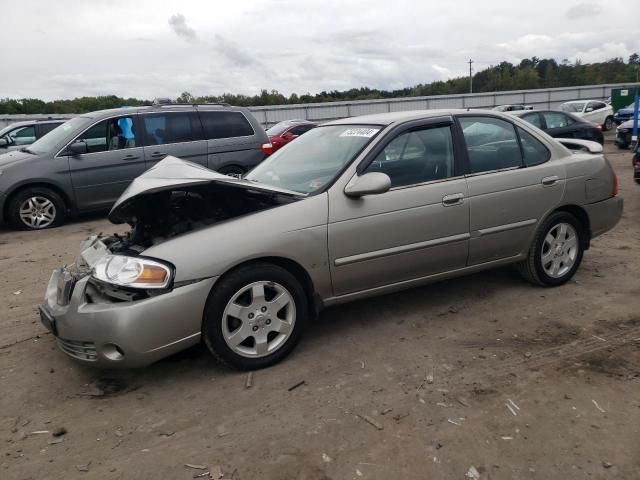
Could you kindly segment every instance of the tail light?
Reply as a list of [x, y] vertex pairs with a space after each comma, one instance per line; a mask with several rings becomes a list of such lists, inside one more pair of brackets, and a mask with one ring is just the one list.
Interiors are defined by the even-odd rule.
[[270, 143], [263, 143], [265, 144], [261, 144], [260, 147], [263, 153], [268, 156], [272, 154], [273, 152], [273, 145]]
[[614, 173], [613, 191], [613, 195], [611, 196], [617, 196], [618, 192], [618, 178], [616, 174]]
[[601, 132], [602, 132], [603, 128], [602, 129], [602, 125], [596, 125], [596, 129]]

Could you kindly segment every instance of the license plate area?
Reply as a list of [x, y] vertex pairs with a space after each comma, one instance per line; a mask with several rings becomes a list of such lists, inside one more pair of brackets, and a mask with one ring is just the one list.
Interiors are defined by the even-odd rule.
[[52, 314], [48, 311], [46, 307], [40, 305], [38, 308], [42, 324], [56, 337], [58, 333], [57, 330], [56, 321]]

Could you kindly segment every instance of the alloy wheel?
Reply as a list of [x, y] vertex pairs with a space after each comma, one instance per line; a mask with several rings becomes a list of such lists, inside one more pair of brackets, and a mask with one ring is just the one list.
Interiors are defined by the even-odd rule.
[[549, 231], [545, 237], [542, 247], [541, 260], [542, 266], [546, 274], [553, 278], [560, 278], [567, 274], [573, 267], [578, 256], [578, 236], [576, 230], [571, 224], [562, 222], [554, 225]]
[[285, 344], [293, 331], [296, 318], [296, 306], [292, 295], [287, 289], [278, 283], [267, 281], [258, 281], [245, 286], [235, 293], [227, 303], [222, 316], [222, 331], [225, 342], [233, 352], [244, 357], [259, 358], [272, 354]]
[[19, 209], [19, 215], [22, 222], [31, 229], [42, 229], [48, 227], [53, 224], [56, 218], [56, 208], [53, 202], [44, 196], [33, 196], [24, 200]]

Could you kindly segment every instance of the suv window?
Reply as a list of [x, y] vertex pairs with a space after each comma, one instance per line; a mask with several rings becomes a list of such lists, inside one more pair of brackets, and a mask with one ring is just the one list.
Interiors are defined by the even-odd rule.
[[522, 156], [514, 126], [510, 123], [500, 119], [489, 117], [477, 117], [465, 116], [459, 118], [467, 148], [469, 160], [469, 173], [476, 173], [523, 166]]
[[60, 125], [62, 123], [44, 123], [46, 124], [41, 124], [39, 125], [40, 131], [40, 136], [44, 136], [45, 135]]
[[538, 113], [532, 113], [534, 114], [530, 114], [524, 115], [523, 114], [522, 119], [535, 126], [539, 128], [542, 128], [542, 126], [539, 115]]
[[587, 108], [591, 108], [595, 111], [603, 108], [607, 105], [601, 102], [597, 102], [593, 101], [595, 102], [590, 102], [587, 107]]
[[78, 137], [74, 142], [86, 142], [88, 153], [92, 153], [133, 148], [140, 145], [137, 141], [138, 136], [135, 131], [135, 125], [131, 115], [104, 120], [91, 127]]
[[546, 162], [550, 157], [550, 153], [544, 145], [544, 144], [523, 129], [519, 127], [517, 129], [520, 138], [525, 165], [530, 166], [538, 165]]
[[410, 131], [401, 134], [392, 140], [367, 168], [367, 172], [383, 172], [389, 176], [393, 187], [410, 185], [452, 177], [454, 170], [454, 159], [451, 129], [449, 126], [443, 126]]
[[159, 145], [195, 141], [203, 139], [202, 128], [196, 113], [192, 112], [166, 112], [157, 114], [146, 114], [142, 116], [145, 133], [145, 145]]
[[24, 145], [32, 143], [36, 140], [35, 130], [35, 126], [22, 126], [24, 127], [19, 127], [7, 133], [4, 137], [11, 143], [17, 145]]
[[575, 123], [573, 119], [567, 115], [559, 112], [545, 112], [543, 114], [545, 121], [547, 129], [558, 128], [562, 128]]
[[240, 112], [235, 112], [217, 111], [213, 112], [201, 111], [199, 113], [204, 129], [206, 139], [215, 139], [241, 137], [254, 135], [254, 131], [251, 125], [244, 115]]

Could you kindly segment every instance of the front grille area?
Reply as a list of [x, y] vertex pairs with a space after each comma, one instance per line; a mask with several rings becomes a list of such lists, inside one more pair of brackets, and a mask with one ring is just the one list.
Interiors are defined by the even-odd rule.
[[59, 338], [57, 340], [59, 348], [68, 355], [77, 359], [85, 361], [97, 361], [97, 352], [95, 344], [92, 342], [86, 342], [66, 340]]

